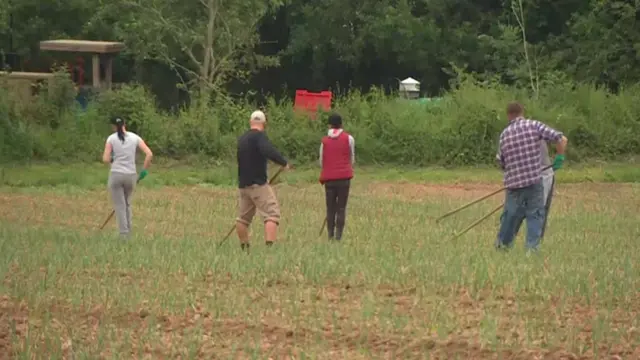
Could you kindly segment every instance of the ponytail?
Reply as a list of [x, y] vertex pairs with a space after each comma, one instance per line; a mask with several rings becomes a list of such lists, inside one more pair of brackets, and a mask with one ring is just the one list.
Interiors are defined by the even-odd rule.
[[117, 124], [117, 135], [121, 142], [124, 143], [125, 141], [125, 134], [123, 129], [124, 123], [125, 122], [121, 122]]
[[122, 143], [126, 142], [125, 141], [125, 132], [124, 128], [125, 126], [125, 122], [122, 118], [118, 117], [113, 117], [112, 119], [111, 117], [111, 122], [116, 128], [117, 132], [117, 136]]

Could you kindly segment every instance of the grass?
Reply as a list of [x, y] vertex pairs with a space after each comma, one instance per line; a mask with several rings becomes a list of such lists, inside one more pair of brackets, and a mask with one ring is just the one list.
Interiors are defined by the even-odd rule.
[[314, 183], [318, 171], [304, 168], [284, 175], [276, 187], [283, 214], [280, 243], [273, 248], [263, 246], [261, 226], [253, 226], [251, 254], [242, 254], [234, 236], [220, 248], [215, 247], [233, 223], [235, 203], [231, 169], [222, 166], [198, 170], [174, 167], [158, 168], [137, 188], [134, 203], [134, 238], [126, 244], [117, 239], [113, 222], [101, 233], [97, 228], [110, 212], [104, 168], [69, 165], [5, 168], [0, 200], [0, 358], [94, 359], [98, 358], [309, 359], [535, 359], [635, 359], [640, 357], [640, 224], [637, 220], [640, 186], [627, 183], [638, 171], [621, 164], [609, 166], [562, 170], [547, 233], [540, 256], [526, 258], [521, 237], [512, 253], [496, 253], [492, 247], [498, 219], [497, 215], [454, 242], [449, 239], [453, 232], [494, 208], [502, 200], [499, 195], [436, 225], [433, 218], [499, 187], [499, 174], [494, 170], [451, 170], [435, 169], [398, 171], [361, 168], [352, 188], [344, 243], [332, 245], [318, 235], [323, 217], [322, 188]]
[[[0, 185], [15, 188], [50, 187], [78, 187], [86, 189], [104, 188], [108, 175], [105, 165], [99, 164], [37, 164], [28, 166], [20, 165], [8, 165], [0, 166]], [[399, 168], [380, 165], [356, 168], [358, 181], [364, 182], [379, 181], [444, 183], [449, 184], [454, 183], [501, 182], [501, 173], [494, 167], [482, 166], [450, 169], [442, 167], [422, 168]], [[152, 176], [145, 180], [145, 187], [206, 185], [223, 186], [236, 186], [236, 167], [221, 163], [184, 165], [176, 162], [165, 162], [154, 166], [151, 170]], [[640, 180], [640, 164], [636, 159], [631, 162], [617, 163], [595, 162], [572, 166], [558, 173], [557, 180], [562, 183], [601, 182], [629, 183]], [[316, 167], [304, 166], [286, 175], [286, 184], [296, 185], [317, 182], [318, 171]]]

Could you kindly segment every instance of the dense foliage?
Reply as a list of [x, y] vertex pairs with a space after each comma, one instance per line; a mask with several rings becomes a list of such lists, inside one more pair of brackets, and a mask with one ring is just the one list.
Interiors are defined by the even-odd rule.
[[[346, 128], [356, 136], [358, 161], [362, 164], [385, 163], [408, 165], [461, 165], [493, 163], [499, 133], [505, 125], [504, 107], [508, 100], [519, 99], [527, 104], [528, 114], [564, 131], [571, 140], [569, 158], [575, 161], [596, 157], [613, 158], [640, 153], [640, 120], [638, 122], [640, 86], [620, 90], [616, 95], [588, 85], [542, 87], [538, 98], [532, 98], [527, 90], [518, 90], [504, 85], [481, 83], [467, 77], [437, 103], [422, 103], [385, 95], [383, 91], [373, 88], [367, 95], [355, 90], [337, 97], [334, 107], [346, 118]], [[244, 101], [229, 102], [220, 100], [209, 106], [189, 106], [174, 114], [159, 110], [151, 93], [138, 85], [127, 85], [119, 90], [103, 93], [82, 112], [74, 100], [73, 84], [61, 74], [31, 102], [14, 101], [11, 93], [0, 87], [0, 151], [4, 160], [98, 160], [106, 137], [109, 132], [108, 117], [117, 114], [129, 119], [130, 129], [142, 135], [157, 155], [177, 157], [197, 154], [224, 161], [235, 159], [235, 138], [246, 129], [248, 117], [254, 106]], [[266, 106], [270, 121], [269, 135], [285, 154], [301, 163], [317, 160], [319, 141], [325, 130], [322, 112], [316, 120], [295, 112], [289, 99], [278, 102], [270, 97]]]
[[[135, 80], [153, 86], [158, 95], [171, 101], [169, 94], [174, 92], [176, 77], [169, 76], [175, 68], [184, 76], [200, 71], [209, 45], [213, 52], [215, 80], [248, 79], [248, 84], [232, 83], [232, 89], [245, 92], [251, 89], [262, 89], [271, 93], [279, 93], [283, 87], [317, 90], [338, 85], [366, 90], [373, 84], [397, 88], [397, 79], [411, 76], [421, 81], [424, 89], [432, 95], [448, 87], [452, 65], [482, 74], [499, 75], [502, 81], [531, 86], [531, 77], [548, 80], [564, 77], [577, 81], [595, 83], [613, 88], [640, 81], [640, 2], [615, 0], [498, 0], [480, 2], [468, 0], [354, 0], [347, 3], [339, 0], [311, 1], [206, 0], [187, 2], [172, 0], [67, 0], [62, 1], [12, 0], [0, 3], [0, 50], [18, 54], [36, 66], [38, 41], [65, 37], [95, 40], [122, 40], [129, 47], [120, 59], [115, 75], [122, 81]], [[525, 58], [523, 36], [526, 40], [528, 63]], [[63, 55], [46, 54], [57, 59]]]
[[[592, 0], [495, 0], [491, 1], [451, 0], [308, 1], [208, 0], [189, 2], [170, 0], [67, 0], [63, 1], [15, 0], [0, 2], [0, 58], [13, 65], [14, 70], [48, 71], [55, 61], [71, 60], [71, 55], [40, 53], [37, 49], [39, 40], [66, 38], [125, 41], [128, 49], [116, 59], [115, 81], [130, 84], [93, 98], [86, 111], [78, 111], [73, 84], [60, 74], [32, 101], [19, 97], [0, 79], [0, 157], [4, 160], [92, 160], [98, 158], [107, 130], [106, 117], [116, 113], [130, 118], [131, 129], [140, 133], [159, 154], [177, 157], [201, 153], [221, 160], [232, 157], [235, 138], [245, 127], [247, 114], [260, 102], [267, 107], [272, 124], [270, 134], [284, 152], [302, 162], [315, 160], [323, 125], [293, 113], [290, 98], [294, 89], [324, 90], [330, 87], [337, 95], [333, 106], [344, 114], [348, 128], [356, 137], [360, 163], [435, 164], [472, 164], [492, 162], [498, 134], [504, 125], [505, 102], [515, 99], [525, 102], [529, 114], [568, 133], [571, 143], [570, 159], [581, 160], [590, 157], [615, 157], [640, 153], [638, 102], [640, 70], [640, 1]], [[389, 92], [407, 75], [420, 80], [426, 96], [443, 95], [443, 101], [430, 105], [401, 100]]]

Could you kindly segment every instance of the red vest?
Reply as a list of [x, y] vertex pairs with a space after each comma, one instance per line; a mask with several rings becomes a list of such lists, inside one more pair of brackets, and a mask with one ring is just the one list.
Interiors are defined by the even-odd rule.
[[353, 170], [351, 162], [351, 151], [349, 141], [349, 134], [344, 131], [336, 137], [325, 136], [322, 140], [323, 147], [322, 168], [320, 178], [321, 183], [334, 180], [344, 180], [353, 178]]

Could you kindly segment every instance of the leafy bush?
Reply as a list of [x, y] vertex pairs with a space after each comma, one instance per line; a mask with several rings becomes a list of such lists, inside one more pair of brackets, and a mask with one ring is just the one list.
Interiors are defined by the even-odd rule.
[[[355, 136], [358, 162], [362, 164], [388, 164], [422, 166], [436, 164], [447, 166], [485, 164], [493, 163], [499, 135], [506, 124], [505, 107], [509, 101], [518, 100], [525, 104], [527, 116], [540, 120], [564, 132], [570, 140], [569, 160], [579, 161], [591, 158], [616, 158], [640, 153], [640, 103], [636, 100], [640, 92], [640, 86], [623, 89], [615, 95], [591, 85], [561, 84], [544, 85], [538, 98], [531, 97], [526, 90], [466, 78], [436, 103], [424, 103], [401, 99], [394, 95], [386, 95], [378, 88], [365, 94], [357, 91], [338, 96], [334, 103], [334, 110], [342, 114], [346, 129]], [[92, 99], [86, 111], [81, 111], [71, 99], [68, 75], [54, 78], [28, 106], [11, 97], [9, 87], [0, 86], [0, 136], [3, 161], [32, 159], [85, 161], [98, 159], [105, 139], [111, 132], [107, 119], [116, 115], [125, 117], [129, 129], [141, 135], [158, 155], [175, 158], [198, 154], [222, 161], [234, 159], [236, 139], [248, 126], [248, 116], [257, 107], [247, 101], [218, 101], [212, 104], [195, 103], [172, 114], [158, 110], [154, 97], [142, 87], [134, 84], [101, 93]], [[301, 163], [316, 162], [320, 138], [325, 134], [327, 113], [319, 113], [316, 121], [295, 112], [291, 100], [276, 101], [270, 98], [265, 106], [269, 121], [268, 135], [285, 155]]]
[[20, 116], [16, 111], [15, 107], [10, 98], [8, 90], [5, 83], [0, 86], [0, 160], [3, 161], [15, 160], [19, 161], [31, 158], [33, 150], [27, 123], [21, 120]]

